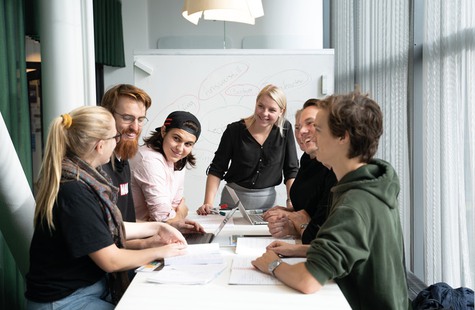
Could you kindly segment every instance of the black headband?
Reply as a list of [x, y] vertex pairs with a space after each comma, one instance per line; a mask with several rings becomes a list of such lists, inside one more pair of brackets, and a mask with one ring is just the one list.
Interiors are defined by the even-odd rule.
[[[163, 124], [167, 129], [176, 128], [184, 130], [196, 136], [197, 141], [199, 137], [201, 132], [201, 125], [198, 119], [194, 115], [189, 112], [185, 111], [175, 111], [168, 115]], [[186, 124], [188, 122], [193, 122], [196, 127], [196, 129]], [[156, 132], [160, 130], [159, 128], [156, 128]]]

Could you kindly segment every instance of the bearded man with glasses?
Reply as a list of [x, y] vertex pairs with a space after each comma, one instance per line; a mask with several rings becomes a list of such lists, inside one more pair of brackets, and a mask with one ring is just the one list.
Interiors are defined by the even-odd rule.
[[128, 160], [136, 154], [139, 146], [138, 142], [143, 126], [147, 121], [146, 112], [151, 106], [151, 98], [146, 92], [132, 85], [126, 84], [119, 84], [107, 90], [102, 99], [101, 105], [110, 111], [113, 115], [115, 119], [117, 131], [121, 134], [120, 141], [118, 142], [114, 151], [113, 158], [109, 163], [103, 166], [103, 168], [113, 180], [114, 185], [119, 188], [119, 196], [117, 204], [122, 214], [124, 221], [131, 222], [136, 222], [134, 205], [130, 185], [131, 173]]

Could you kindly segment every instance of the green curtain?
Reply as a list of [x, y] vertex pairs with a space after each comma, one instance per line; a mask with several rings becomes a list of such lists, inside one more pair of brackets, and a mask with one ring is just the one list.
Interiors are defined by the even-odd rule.
[[25, 8], [25, 17], [24, 21], [25, 25], [25, 34], [30, 37], [30, 38], [39, 42], [40, 41], [39, 28], [39, 19], [40, 5], [39, 0], [24, 0]]
[[0, 270], [0, 309], [25, 309], [25, 299], [24, 295], [25, 287], [25, 281], [18, 269], [15, 261], [0, 231], [0, 261], [1, 265]]
[[93, 0], [94, 26], [95, 61], [100, 64], [117, 67], [125, 67], [124, 47], [123, 38], [122, 15], [121, 2], [118, 0]]
[[[13, 0], [0, 0], [0, 110], [30, 185], [32, 187], [32, 168], [29, 108], [27, 94], [27, 88], [25, 54], [24, 7], [23, 1]], [[0, 309], [24, 309], [25, 304], [24, 293], [24, 280], [17, 267], [14, 259], [0, 231]], [[6, 207], [0, 204], [0, 208]]]
[[32, 172], [31, 151], [30, 120], [28, 100], [26, 73], [25, 50], [25, 38], [23, 20], [23, 2], [14, 0], [0, 0], [1, 5], [0, 16], [0, 87], [0, 109], [14, 145], [31, 186]]

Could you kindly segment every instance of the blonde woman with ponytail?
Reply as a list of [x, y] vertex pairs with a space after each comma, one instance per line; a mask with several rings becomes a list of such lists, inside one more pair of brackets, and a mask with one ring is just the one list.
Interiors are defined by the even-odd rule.
[[[127, 287], [128, 283], [127, 271], [155, 260], [184, 253], [186, 242], [180, 232], [169, 225], [160, 222], [140, 223], [131, 223], [123, 222], [120, 212], [116, 205], [118, 189], [112, 183], [107, 174], [102, 171], [101, 166], [109, 161], [116, 144], [121, 139], [121, 134], [117, 132], [114, 118], [110, 112], [104, 108], [95, 106], [84, 106], [55, 118], [52, 122], [47, 139], [43, 161], [37, 184], [36, 207], [34, 221], [35, 229], [30, 248], [30, 269], [26, 277], [27, 289], [25, 295], [27, 299], [27, 309], [52, 309], [57, 306], [63, 306], [68, 309], [81, 309], [87, 306], [96, 309], [113, 309]], [[124, 248], [126, 239], [151, 237], [156, 234], [163, 242], [163, 246], [139, 250], [128, 250]]]

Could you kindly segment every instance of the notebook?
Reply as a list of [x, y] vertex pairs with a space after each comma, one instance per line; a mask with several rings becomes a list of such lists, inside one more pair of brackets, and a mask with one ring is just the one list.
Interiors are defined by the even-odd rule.
[[234, 189], [228, 186], [224, 186], [230, 195], [235, 205], [237, 204], [238, 208], [242, 215], [250, 224], [255, 225], [268, 225], [267, 221], [264, 220], [262, 216], [264, 212], [263, 210], [246, 210], [245, 208], [239, 199]]
[[214, 233], [191, 233], [183, 234], [188, 244], [196, 244], [211, 243], [214, 239], [221, 231], [225, 225], [234, 214], [236, 212], [237, 208], [235, 208], [230, 211], [227, 214]]

